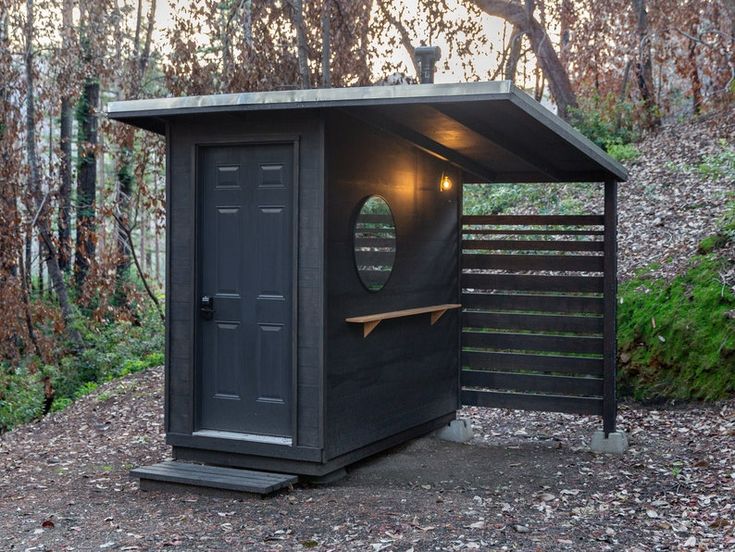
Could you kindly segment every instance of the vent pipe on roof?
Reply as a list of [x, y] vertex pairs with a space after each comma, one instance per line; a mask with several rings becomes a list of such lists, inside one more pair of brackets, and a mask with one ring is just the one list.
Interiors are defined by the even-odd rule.
[[435, 63], [441, 59], [441, 51], [439, 47], [433, 46], [423, 46], [415, 48], [414, 54], [420, 68], [419, 80], [421, 84], [430, 83], [434, 82]]

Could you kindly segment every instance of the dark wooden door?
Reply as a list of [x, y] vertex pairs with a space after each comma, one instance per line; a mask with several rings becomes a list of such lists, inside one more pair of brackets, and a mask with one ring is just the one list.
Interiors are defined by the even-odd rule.
[[232, 432], [262, 436], [290, 437], [291, 433], [291, 400], [293, 344], [293, 224], [293, 149], [290, 145], [213, 146], [200, 148], [198, 161], [200, 218], [198, 226], [199, 253], [198, 258], [200, 304], [198, 332], [199, 429]]

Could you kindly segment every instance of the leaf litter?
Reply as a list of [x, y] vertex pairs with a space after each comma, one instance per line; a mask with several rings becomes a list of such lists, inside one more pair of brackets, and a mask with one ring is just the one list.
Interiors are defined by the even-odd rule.
[[[145, 550], [170, 548], [184, 550], [462, 550], [494, 548], [512, 550], [730, 550], [735, 549], [735, 401], [653, 409], [630, 403], [621, 406], [619, 423], [628, 433], [632, 448], [623, 456], [597, 456], [588, 451], [588, 440], [600, 421], [594, 417], [464, 407], [459, 416], [470, 419], [476, 436], [468, 446], [422, 438], [354, 467], [345, 480], [329, 486], [301, 485], [271, 497], [218, 498], [190, 493], [141, 492], [127, 474], [131, 467], [163, 461], [170, 453], [163, 436], [162, 369], [156, 368], [108, 384], [59, 413], [0, 436], [0, 532], [3, 550]], [[126, 390], [103, 402], [96, 396], [124, 385]]]

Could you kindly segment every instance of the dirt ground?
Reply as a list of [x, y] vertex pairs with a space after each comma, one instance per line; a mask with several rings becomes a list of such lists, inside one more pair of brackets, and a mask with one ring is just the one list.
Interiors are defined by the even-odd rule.
[[459, 413], [471, 419], [477, 436], [470, 444], [452, 444], [427, 436], [355, 465], [343, 481], [324, 487], [301, 486], [265, 499], [248, 496], [236, 499], [141, 491], [126, 473], [134, 466], [161, 461], [170, 454], [162, 436], [162, 369], [155, 369], [104, 385], [63, 412], [0, 436], [0, 550], [155, 550], [169, 548], [184, 550], [453, 550], [476, 549], [511, 550], [735, 550], [735, 400], [708, 406], [692, 405], [656, 409], [622, 405], [619, 425], [628, 431], [632, 448], [622, 457], [600, 457], [588, 452], [587, 443], [599, 420], [589, 417], [468, 408]]

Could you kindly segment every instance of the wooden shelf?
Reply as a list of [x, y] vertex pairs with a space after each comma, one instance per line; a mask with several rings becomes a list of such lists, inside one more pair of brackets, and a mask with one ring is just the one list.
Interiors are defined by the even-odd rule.
[[348, 323], [363, 324], [363, 337], [367, 337], [382, 320], [392, 319], [430, 313], [430, 321], [431, 325], [435, 324], [447, 310], [461, 308], [461, 304], [442, 304], [402, 310], [379, 313], [347, 318], [344, 320]]

